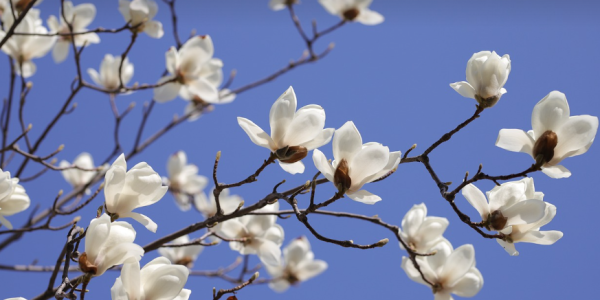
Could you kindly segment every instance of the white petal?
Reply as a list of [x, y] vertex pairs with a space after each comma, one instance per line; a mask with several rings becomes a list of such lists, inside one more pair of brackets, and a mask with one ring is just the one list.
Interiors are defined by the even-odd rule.
[[467, 200], [480, 214], [482, 221], [485, 221], [490, 213], [489, 206], [485, 197], [483, 193], [477, 187], [472, 184], [469, 184], [462, 189], [462, 194]]
[[313, 161], [316, 167], [329, 181], [333, 182], [334, 176], [334, 170], [330, 163], [328, 161], [324, 154], [323, 154], [320, 150], [316, 149], [313, 152]]
[[[427, 217], [422, 224], [419, 229], [417, 235], [420, 239], [420, 242], [418, 246], [424, 246], [429, 245], [441, 238], [443, 234], [447, 228], [449, 224], [448, 220], [446, 218], [438, 217]], [[417, 249], [420, 251], [428, 251], [428, 249]]]
[[238, 117], [237, 119], [240, 126], [246, 133], [252, 141], [254, 143], [259, 146], [264, 147], [273, 151], [278, 149], [271, 149], [274, 143], [270, 136], [254, 123], [246, 118]]
[[10, 221], [7, 220], [4, 216], [0, 215], [0, 224], [1, 224], [6, 227], [10, 230], [14, 229], [13, 228], [13, 227]]
[[142, 214], [131, 212], [127, 212], [129, 213], [124, 213], [119, 215], [120, 218], [124, 218], [128, 217], [132, 218], [137, 221], [143, 225], [149, 230], [154, 233], [156, 232], [157, 228], [157, 224], [154, 222], [148, 217]]
[[107, 269], [115, 265], [118, 265], [123, 263], [129, 259], [135, 259], [139, 261], [144, 253], [143, 248], [138, 245], [131, 243], [122, 243], [110, 248], [110, 251], [106, 251], [103, 261], [98, 265], [98, 272], [93, 276], [99, 276], [103, 274]]
[[304, 144], [312, 140], [320, 134], [324, 127], [325, 121], [325, 113], [322, 107], [317, 105], [308, 105], [301, 108], [296, 112], [292, 121], [288, 124], [286, 132], [279, 146], [292, 146]]
[[342, 10], [345, 9], [345, 1], [333, 0], [319, 0], [319, 2], [329, 13], [333, 15], [337, 15], [343, 13]]
[[354, 156], [349, 162], [349, 175], [352, 180], [352, 185], [349, 190], [360, 189], [365, 182], [366, 184], [366, 178], [381, 171], [388, 163], [390, 154], [389, 153], [389, 148], [378, 144], [372, 144], [362, 149], [354, 155]]
[[281, 250], [278, 245], [271, 241], [267, 240], [262, 240], [258, 241], [259, 245], [257, 249], [257, 254], [262, 263], [273, 266], [279, 265], [281, 262]]
[[296, 96], [292, 87], [290, 86], [274, 103], [271, 108], [269, 117], [271, 130], [271, 137], [277, 147], [281, 148], [287, 146], [282, 144], [281, 143], [288, 129], [289, 125], [292, 121], [296, 112], [297, 102]]
[[53, 58], [56, 63], [60, 63], [64, 61], [66, 58], [69, 52], [69, 47], [70, 49], [71, 45], [68, 41], [58, 41], [55, 45], [53, 49], [52, 54]]
[[[170, 82], [158, 87], [154, 89], [154, 100], [160, 103], [163, 103], [175, 99], [179, 93], [181, 86], [179, 83], [174, 82]], [[174, 77], [170, 76], [165, 76], [158, 81], [158, 84], [171, 80]]]
[[207, 57], [212, 57], [214, 53], [214, 47], [213, 42], [210, 36], [209, 35], [199, 36], [201, 35], [196, 35], [188, 40], [182, 47], [182, 49], [186, 49], [185, 50], [193, 48], [199, 48], [203, 50]]
[[140, 266], [139, 261], [133, 259], [126, 262], [123, 266], [121, 272], [121, 276], [122, 286], [126, 293], [128, 297], [124, 299], [139, 299], [140, 295], [141, 286], [140, 277]]
[[175, 300], [188, 300], [191, 294], [191, 290], [187, 289], [182, 289], [178, 296], [172, 299]]
[[[128, 297], [124, 288], [120, 277], [119, 277], [117, 278], [116, 278], [115, 282], [111, 288], [111, 299], [114, 300], [129, 300], [129, 297]], [[20, 299], [14, 298], [14, 300], [20, 300]], [[27, 299], [23, 298], [21, 299], [26, 300]]]
[[226, 237], [232, 239], [239, 238], [246, 235], [247, 234], [247, 230], [243, 224], [237, 219], [231, 219], [220, 224], [222, 225], [219, 229], [219, 233], [224, 235]]
[[87, 70], [88, 74], [92, 80], [96, 85], [103, 86], [103, 84], [100, 80], [100, 75], [95, 69], [89, 68]]
[[187, 267], [179, 265], [161, 265], [154, 270], [144, 285], [144, 292], [145, 299], [172, 299], [179, 295], [189, 276], [189, 270]]
[[461, 95], [464, 97], [469, 98], [475, 99], [475, 91], [473, 87], [467, 82], [465, 81], [461, 81], [463, 82], [458, 82], [450, 84], [451, 87]]
[[33, 61], [27, 60], [23, 62], [21, 68], [17, 66], [17, 70], [19, 74], [25, 78], [27, 78], [33, 76], [36, 72], [36, 65], [32, 62]]
[[328, 264], [324, 261], [320, 260], [316, 260], [312, 261], [306, 261], [299, 265], [296, 275], [300, 281], [304, 281], [316, 276], [323, 272], [328, 268]]
[[561, 231], [529, 231], [522, 236], [519, 240], [519, 242], [525, 242], [538, 244], [543, 245], [552, 245], [561, 238], [562, 238], [563, 234]]
[[95, 260], [104, 243], [108, 237], [110, 233], [111, 226], [110, 225], [110, 216], [104, 214], [98, 218], [92, 219], [86, 233], [85, 242], [85, 251], [88, 257], [88, 259]]
[[144, 27], [144, 32], [149, 36], [156, 39], [161, 38], [164, 34], [164, 32], [163, 27], [161, 22], [153, 20], [145, 22]]
[[473, 246], [469, 244], [466, 244], [454, 250], [448, 257], [446, 261], [439, 274], [439, 278], [445, 281], [447, 285], [452, 286], [467, 273], [470, 269], [474, 267], [475, 263], [475, 254]]
[[311, 140], [302, 144], [299, 145], [305, 147], [309, 150], [309, 151], [320, 147], [328, 143], [332, 138], [333, 134], [336, 130], [333, 128], [328, 128], [320, 131], [320, 133]]
[[484, 283], [482, 275], [477, 268], [473, 268], [463, 277], [459, 280], [456, 283], [451, 289], [452, 293], [457, 295], [461, 297], [472, 297], [476, 295], [481, 289]]
[[290, 284], [290, 283], [286, 280], [280, 279], [282, 280], [276, 280], [269, 283], [269, 287], [276, 292], [280, 292], [280, 293], [285, 291], [289, 288]]
[[381, 23], [384, 21], [384, 17], [379, 13], [368, 9], [361, 9], [359, 15], [353, 20], [360, 23], [361, 23], [365, 25], [376, 25]]
[[529, 199], [517, 203], [509, 207], [508, 209], [502, 210], [503, 216], [507, 218], [507, 226], [513, 225], [530, 224], [538, 221], [544, 217], [546, 208], [546, 203], [543, 201], [535, 199]]
[[567, 178], [571, 176], [571, 172], [568, 169], [561, 165], [557, 165], [553, 166], [546, 166], [542, 167], [542, 172], [552, 178], [558, 179], [561, 178]]
[[304, 164], [300, 161], [293, 163], [290, 164], [288, 163], [279, 162], [279, 164], [283, 170], [293, 175], [294, 174], [303, 173], [305, 169], [305, 168]]
[[[552, 164], [558, 164], [563, 159], [567, 157], [569, 153], [573, 153], [582, 154], [588, 150], [596, 135], [598, 127], [598, 118], [596, 117], [584, 115], [585, 116], [576, 116], [570, 117], [568, 121], [560, 127], [560, 129], [556, 132], [558, 139], [558, 143], [554, 151], [554, 158], [549, 162]], [[584, 151], [579, 151], [580, 149], [584, 149]]]
[[566, 97], [563, 93], [556, 91], [552, 91], [535, 105], [532, 115], [532, 127], [535, 134], [535, 141], [546, 131], [549, 130], [556, 132], [569, 118], [570, 112]]
[[418, 205], [414, 205], [405, 215], [401, 223], [402, 231], [406, 233], [409, 237], [414, 237], [416, 233], [419, 229], [424, 220], [427, 213], [427, 209], [424, 203]]
[[166, 68], [168, 72], [172, 75], [176, 74], [179, 63], [178, 61], [179, 57], [178, 53], [175, 47], [172, 46], [165, 54]]
[[496, 240], [505, 250], [509, 255], [514, 256], [518, 256], [519, 254], [519, 253], [516, 249], [513, 243], [506, 242], [500, 239], [496, 239]]
[[496, 142], [496, 146], [509, 151], [527, 153], [533, 157], [533, 149], [535, 142], [532, 137], [528, 135], [525, 131], [517, 129], [501, 129], [498, 135]]
[[374, 204], [382, 200], [379, 196], [373, 194], [365, 190], [360, 190], [351, 194], [347, 193], [347, 196], [353, 200], [366, 204]]
[[354, 156], [358, 152], [362, 149], [362, 140], [361, 136], [356, 127], [352, 121], [348, 121], [340, 128], [336, 130], [332, 141], [334, 159], [338, 161], [345, 159], [349, 162]]

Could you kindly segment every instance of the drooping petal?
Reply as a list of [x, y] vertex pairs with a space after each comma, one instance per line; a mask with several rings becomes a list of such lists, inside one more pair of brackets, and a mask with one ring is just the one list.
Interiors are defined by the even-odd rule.
[[509, 255], [514, 256], [518, 256], [519, 254], [514, 245], [514, 243], [510, 243], [502, 240], [500, 239], [496, 239], [496, 240], [500, 246], [502, 246]]
[[246, 133], [252, 141], [254, 143], [259, 146], [264, 147], [273, 151], [278, 149], [273, 149], [275, 144], [271, 138], [267, 133], [254, 123], [246, 118], [238, 117], [237, 119], [240, 126]]
[[563, 234], [561, 231], [557, 231], [551, 230], [553, 231], [530, 231], [526, 233], [520, 237], [519, 242], [524, 242], [533, 243], [541, 245], [552, 245], [561, 238], [562, 238]]
[[553, 166], [543, 166], [542, 168], [542, 172], [552, 178], [558, 179], [563, 178], [567, 178], [571, 176], [571, 172], [565, 167], [561, 165], [557, 165]]
[[358, 16], [353, 20], [360, 23], [361, 23], [365, 25], [376, 25], [381, 23], [384, 21], [384, 17], [379, 13], [365, 8], [365, 9], [360, 10], [360, 12]]
[[347, 196], [353, 200], [366, 204], [374, 204], [382, 200], [379, 196], [373, 194], [365, 190], [359, 190], [353, 193], [347, 193]]
[[550, 130], [556, 132], [562, 125], [568, 121], [570, 114], [570, 109], [566, 97], [563, 93], [556, 91], [552, 91], [535, 105], [532, 114], [532, 126], [535, 136], [536, 141], [545, 131]]
[[294, 174], [303, 173], [305, 169], [305, 168], [304, 164], [300, 161], [293, 163], [287, 163], [279, 162], [279, 164], [283, 170], [293, 175]]
[[475, 90], [469, 83], [465, 81], [460, 81], [462, 82], [457, 82], [450, 84], [451, 87], [461, 95], [464, 97], [469, 98], [475, 99]]
[[120, 218], [125, 218], [129, 217], [132, 218], [140, 223], [153, 233], [155, 233], [157, 229], [157, 224], [154, 222], [148, 217], [139, 213], [129, 212], [127, 213], [119, 214]]
[[499, 133], [495, 144], [499, 147], [506, 150], [516, 152], [521, 152], [529, 154], [533, 157], [533, 149], [535, 142], [532, 137], [528, 135], [525, 131], [517, 129], [501, 129]]
[[477, 187], [472, 184], [469, 184], [462, 189], [462, 194], [473, 207], [479, 212], [481, 217], [484, 222], [490, 213], [489, 206], [486, 199], [484, 194]]

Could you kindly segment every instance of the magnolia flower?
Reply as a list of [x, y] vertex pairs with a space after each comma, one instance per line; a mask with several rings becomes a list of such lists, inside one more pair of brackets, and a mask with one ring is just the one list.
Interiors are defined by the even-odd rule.
[[[163, 247], [158, 249], [159, 254], [167, 258], [171, 262], [178, 265], [182, 265], [191, 268], [194, 262], [197, 258], [200, 253], [203, 249], [203, 245], [189, 245], [191, 246], [175, 247]], [[173, 240], [171, 244], [175, 245], [180, 244], [186, 244], [190, 242], [189, 237], [185, 235]]]
[[493, 107], [500, 98], [507, 91], [503, 87], [506, 82], [511, 69], [510, 55], [506, 54], [501, 57], [494, 52], [482, 51], [474, 54], [469, 60], [467, 64], [466, 73], [467, 81], [457, 82], [449, 85], [464, 97], [476, 99], [479, 104], [482, 108]]
[[[74, 33], [89, 31], [86, 27], [88, 25], [95, 19], [96, 9], [94, 5], [90, 3], [81, 4], [74, 7], [71, 1], [65, 1], [63, 8], [65, 17], [72, 26]], [[52, 54], [55, 62], [59, 63], [65, 60], [71, 47], [71, 37], [74, 40], [75, 46], [80, 47], [91, 44], [96, 44], [100, 42], [99, 36], [95, 33], [88, 33], [71, 36], [60, 36], [55, 45]], [[60, 24], [56, 17], [52, 15], [49, 18], [47, 22], [51, 32], [66, 33], [71, 33], [61, 13]]]
[[158, 11], [158, 6], [154, 0], [119, 0], [119, 10], [125, 20], [133, 26], [138, 26], [134, 28], [139, 32], [144, 32], [149, 36], [153, 38], [161, 38], [164, 34], [162, 23], [158, 21], [152, 20], [156, 15]]
[[122, 153], [115, 161], [105, 175], [105, 187], [104, 189], [106, 209], [113, 219], [130, 217], [141, 223], [150, 231], [156, 232], [157, 228], [157, 224], [148, 217], [142, 214], [131, 212], [136, 208], [150, 205], [160, 200], [168, 190], [168, 187], [162, 186], [161, 177], [145, 162], [139, 163], [128, 171], [124, 155]]
[[[284, 232], [282, 227], [275, 223], [277, 216], [271, 215], [246, 215], [241, 217], [229, 220], [224, 222], [216, 229], [218, 233], [228, 239], [243, 240], [241, 241], [230, 241], [230, 248], [238, 252], [243, 255], [256, 254], [265, 265], [276, 266], [281, 264], [281, 251], [280, 247], [284, 238]], [[279, 211], [279, 204], [277, 202], [257, 211]]]
[[[472, 297], [476, 295], [483, 286], [483, 278], [480, 272], [475, 266], [475, 252], [473, 246], [469, 244], [465, 245], [453, 250], [451, 245], [446, 240], [435, 245], [431, 250], [436, 251], [436, 255], [421, 257], [417, 257], [417, 261], [425, 277], [434, 284], [433, 289], [435, 300], [453, 300], [452, 294], [462, 297]], [[401, 266], [411, 280], [429, 286], [421, 277], [420, 273], [417, 271], [409, 258], [403, 257]]]
[[[193, 122], [203, 115], [202, 114], [206, 112], [210, 112], [214, 110], [214, 106], [210, 103], [206, 102], [201, 98], [196, 95], [188, 95], [188, 92], [185, 92], [185, 95], [182, 95], [182, 98], [189, 101], [184, 110], [184, 114], [189, 115], [188, 121]], [[217, 104], [226, 104], [231, 102], [236, 99], [236, 94], [232, 93], [230, 89], [223, 89], [218, 92], [219, 94]], [[220, 86], [222, 79], [214, 82], [216, 86]]]
[[266, 269], [274, 280], [269, 283], [270, 288], [278, 292], [282, 292], [288, 289], [290, 285], [294, 285], [307, 280], [318, 275], [327, 269], [328, 266], [326, 262], [321, 260], [314, 260], [314, 254], [311, 250], [309, 242], [307, 238], [303, 236], [289, 243], [287, 247], [283, 249], [284, 262], [282, 265], [272, 266], [267, 265]]
[[499, 231], [509, 226], [530, 224], [539, 221], [544, 215], [546, 208], [546, 204], [543, 200], [543, 193], [539, 192], [535, 192], [532, 178], [525, 178], [521, 180], [505, 183], [495, 187], [487, 193], [489, 204], [483, 193], [477, 187], [472, 184], [465, 186], [462, 190], [462, 194], [469, 202], [481, 215], [482, 221], [489, 230]]
[[[61, 173], [66, 181], [73, 186], [74, 189], [77, 189], [89, 183], [96, 173], [92, 171], [86, 171], [75, 168], [71, 168], [62, 171]], [[84, 152], [77, 156], [72, 164], [64, 160], [60, 161], [59, 167], [64, 168], [68, 167], [72, 165], [82, 168], [87, 169], [94, 169], [94, 164], [91, 154]], [[90, 194], [90, 189], [88, 188], [85, 192], [86, 194]]]
[[129, 261], [124, 264], [121, 272], [121, 276], [117, 278], [111, 290], [111, 294], [112, 300], [165, 300], [169, 299], [178, 300], [188, 300], [192, 290], [183, 289], [189, 275], [189, 271], [186, 267], [178, 265], [172, 265], [166, 257], [159, 257], [147, 263], [140, 271], [140, 265], [138, 261]]
[[277, 11], [284, 9], [288, 6], [296, 4], [300, 3], [299, 2], [298, 0], [270, 0], [269, 5], [269, 6], [272, 10]]
[[[12, 2], [14, 5], [15, 10], [15, 14], [17, 15], [22, 11], [26, 8], [25, 7], [33, 0], [13, 0]], [[11, 9], [10, 5], [11, 1], [9, 0], [0, 0], [0, 19], [4, 13], [7, 13], [12, 14], [10, 10]], [[43, 0], [38, 0], [34, 5], [34, 7], [39, 5], [42, 1]]]
[[[407, 212], [402, 221], [402, 227], [399, 231], [400, 238], [408, 244], [410, 248], [418, 253], [427, 253], [431, 247], [443, 240], [445, 240], [442, 235], [449, 224], [448, 220], [446, 218], [427, 216], [427, 209], [426, 204], [422, 203], [414, 206]], [[405, 249], [401, 243], [400, 248]]]
[[139, 261], [145, 252], [142, 247], [134, 243], [136, 232], [129, 223], [120, 221], [115, 222], [111, 222], [111, 218], [106, 214], [103, 215], [91, 221], [86, 233], [85, 242], [85, 252], [80, 255], [79, 260], [79, 266], [84, 273], [88, 273], [94, 276], [100, 276], [109, 268], [115, 265], [119, 265], [130, 259]]
[[164, 178], [165, 181], [168, 182], [169, 188], [173, 195], [179, 208], [183, 211], [188, 211], [191, 207], [191, 203], [190, 198], [203, 193], [202, 191], [206, 186], [208, 181], [206, 177], [197, 174], [198, 170], [197, 166], [191, 164], [187, 164], [187, 157], [184, 151], [178, 151], [169, 157], [167, 164], [167, 171], [169, 178]]
[[530, 224], [516, 225], [500, 231], [506, 235], [506, 240], [496, 239], [499, 244], [512, 256], [516, 256], [520, 254], [515, 248], [514, 243], [522, 242], [533, 243], [543, 245], [552, 245], [564, 235], [561, 231], [540, 231], [540, 227], [541, 227], [547, 224], [553, 219], [556, 214], [556, 206], [546, 202], [546, 209], [543, 218], [536, 222]]
[[[213, 191], [214, 189], [209, 193], [208, 200], [204, 194], [201, 194], [194, 198], [194, 204], [197, 210], [201, 212], [206, 218], [216, 215], [216, 203]], [[219, 198], [220, 206], [224, 214], [230, 214], [234, 212], [237, 208], [243, 206], [243, 199], [238, 195], [230, 195], [229, 189], [225, 189], [220, 192]]]
[[0, 168], [0, 224], [7, 227], [8, 229], [12, 230], [13, 228], [12, 224], [4, 217], [23, 211], [29, 207], [30, 203], [30, 198], [26, 193], [24, 188], [19, 183], [19, 178], [10, 178], [10, 172], [6, 171], [4, 172]]
[[565, 178], [571, 176], [571, 172], [559, 163], [565, 158], [583, 154], [590, 148], [594, 140], [598, 127], [598, 117], [586, 115], [570, 116], [570, 111], [566, 97], [562, 92], [552, 91], [535, 105], [532, 115], [532, 130], [527, 132], [517, 129], [501, 129], [496, 142], [496, 146], [510, 151], [527, 153], [532, 156], [545, 174], [552, 178]]
[[261, 128], [251, 121], [245, 118], [238, 117], [238, 123], [256, 145], [267, 148], [273, 152], [279, 161], [281, 167], [287, 172], [292, 174], [303, 173], [305, 168], [303, 163], [300, 160], [307, 156], [308, 151], [315, 149], [329, 142], [334, 132], [333, 128], [324, 129], [325, 119], [325, 112], [321, 106], [312, 104], [303, 107], [296, 111], [297, 103], [296, 96], [291, 85], [275, 102], [271, 108], [270, 113], [271, 136], [269, 137]]
[[[17, 73], [23, 77], [27, 78], [35, 74], [36, 70], [36, 66], [31, 59], [42, 57], [47, 54], [54, 44], [56, 40], [56, 36], [51, 37], [34, 35], [18, 35], [10, 38], [6, 42], [2, 47], [2, 51], [16, 60]], [[26, 33], [47, 34], [48, 30], [42, 25], [42, 21], [39, 18], [40, 11], [37, 9], [30, 9], [21, 22], [16, 27], [15, 32]], [[2, 16], [5, 28], [10, 28], [14, 22], [13, 17], [11, 13], [6, 13]], [[6, 32], [0, 30], [0, 39], [5, 38]]]
[[389, 148], [377, 143], [373, 142], [362, 144], [362, 137], [352, 121], [348, 121], [342, 127], [335, 131], [335, 135], [332, 141], [334, 161], [330, 164], [324, 154], [316, 148], [313, 153], [313, 160], [316, 167], [329, 181], [333, 182], [340, 192], [345, 193], [353, 200], [367, 204], [373, 204], [381, 200], [380, 197], [360, 188], [365, 184], [371, 182], [386, 175], [394, 170], [399, 165], [401, 152], [390, 152]]
[[371, 10], [367, 7], [371, 4], [372, 0], [319, 0], [319, 2], [330, 14], [339, 16], [341, 18], [346, 21], [355, 21], [367, 25], [376, 25], [381, 23], [384, 21], [384, 17], [377, 12]]
[[[120, 87], [119, 74], [119, 67], [121, 63], [121, 56], [114, 56], [110, 54], [106, 54], [100, 65], [99, 72], [91, 68], [87, 70], [88, 74], [96, 84], [103, 87], [108, 90], [115, 90]], [[123, 63], [121, 74], [123, 84], [126, 85], [131, 79], [134, 73], [134, 68], [133, 64], [129, 62], [128, 58], [126, 57]]]
[[209, 35], [191, 37], [178, 51], [175, 47], [171, 47], [166, 53], [166, 67], [170, 75], [161, 78], [158, 83], [166, 83], [161, 86], [154, 89], [154, 100], [160, 102], [164, 102], [172, 100], [178, 95], [187, 100], [194, 100], [196, 96], [201, 100], [208, 103], [220, 103], [220, 98], [218, 88], [223, 79], [222, 69], [223, 65], [221, 59], [213, 58], [214, 48], [212, 40]]

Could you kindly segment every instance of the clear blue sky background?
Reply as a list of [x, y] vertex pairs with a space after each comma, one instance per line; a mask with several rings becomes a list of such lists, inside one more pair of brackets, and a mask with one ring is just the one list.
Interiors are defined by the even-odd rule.
[[[236, 123], [236, 116], [246, 117], [267, 129], [270, 105], [290, 85], [294, 86], [300, 106], [319, 103], [327, 113], [326, 127], [338, 127], [352, 119], [366, 141], [376, 141], [403, 152], [416, 143], [415, 155], [473, 113], [476, 101], [464, 98], [450, 88], [449, 83], [465, 80], [465, 63], [475, 51], [491, 50], [512, 56], [512, 72], [505, 87], [509, 91], [493, 109], [486, 110], [481, 118], [431, 154], [431, 162], [443, 181], [460, 182], [467, 170], [473, 174], [481, 162], [486, 173], [501, 175], [525, 170], [533, 161], [527, 155], [505, 151], [493, 146], [500, 128], [531, 129], [530, 116], [534, 105], [553, 89], [566, 93], [573, 115], [600, 115], [599, 96], [595, 88], [600, 82], [599, 2], [595, 1], [391, 1], [375, 0], [371, 8], [385, 16], [385, 22], [375, 27], [352, 23], [321, 39], [316, 46], [318, 52], [334, 41], [336, 46], [329, 56], [315, 64], [302, 67], [263, 86], [239, 95], [234, 103], [221, 106], [195, 122], [182, 124], [127, 164], [147, 161], [160, 175], [166, 175], [166, 159], [177, 150], [186, 150], [190, 162], [199, 165], [200, 173], [209, 177], [215, 153], [221, 149], [220, 181], [235, 182], [252, 173], [268, 155], [267, 150], [254, 145]], [[378, 216], [397, 225], [411, 205], [426, 202], [430, 215], [447, 217], [451, 223], [445, 235], [455, 247], [468, 243], [475, 245], [477, 265], [486, 283], [475, 299], [589, 299], [597, 293], [597, 272], [600, 262], [595, 252], [600, 243], [595, 231], [600, 204], [596, 191], [600, 145], [593, 145], [587, 154], [563, 162], [574, 173], [570, 179], [554, 180], [541, 173], [534, 174], [536, 188], [546, 194], [545, 200], [558, 206], [557, 216], [544, 230], [562, 230], [565, 236], [552, 247], [518, 243], [519, 257], [511, 257], [494, 241], [484, 239], [461, 222], [443, 200], [424, 167], [417, 163], [401, 165], [398, 172], [383, 182], [368, 185], [368, 190], [384, 198], [372, 207], [343, 198], [330, 209]], [[238, 293], [238, 299], [433, 299], [430, 289], [409, 280], [400, 267], [402, 252], [390, 232], [363, 221], [311, 216], [314, 227], [326, 236], [367, 244], [388, 237], [393, 241], [383, 248], [368, 250], [348, 249], [320, 242], [293, 218], [279, 221], [287, 233], [284, 245], [297, 236], [308, 235], [316, 257], [330, 263], [327, 272], [280, 295], [263, 286], [251, 286]], [[180, 33], [184, 39], [194, 29], [213, 38], [216, 56], [225, 62], [224, 71], [238, 70], [234, 88], [264, 77], [301, 55], [304, 45], [285, 11], [272, 12], [266, 1], [223, 0], [219, 1], [177, 1]], [[106, 95], [86, 89], [77, 96], [78, 108], [59, 122], [39, 153], [49, 153], [64, 142], [65, 150], [57, 157], [70, 161], [83, 150], [91, 152], [98, 163], [112, 151], [113, 118]], [[34, 125], [32, 136], [38, 136], [68, 95], [68, 88], [75, 75], [72, 53], [66, 62], [56, 66], [49, 55], [35, 61], [39, 69], [33, 77], [34, 87], [27, 100], [25, 118]], [[141, 35], [129, 56], [135, 67], [134, 81], [154, 84], [164, 69], [164, 52], [174, 43], [168, 8], [160, 1], [157, 19], [163, 22], [166, 34], [160, 41]], [[54, 264], [64, 242], [66, 231], [31, 233], [0, 253], [1, 264]], [[140, 246], [203, 218], [196, 212], [181, 213], [169, 195], [155, 205], [139, 210], [159, 224], [156, 235], [132, 221], [138, 233], [137, 242]], [[309, 156], [305, 174], [292, 176], [272, 164], [256, 183], [234, 190], [250, 204], [265, 196], [276, 182], [286, 179], [285, 190], [310, 180], [316, 171]], [[36, 181], [24, 184], [33, 202], [29, 211], [9, 218], [17, 226], [23, 224], [34, 206], [49, 207], [59, 189], [71, 190], [58, 172], [48, 172]], [[0, 271], [1, 297], [33, 297], [45, 290], [50, 273], [35, 274]], [[101, 34], [102, 43], [84, 50], [82, 67], [97, 69], [105, 53], [120, 54], [128, 44], [128, 32], [115, 35]], [[116, 98], [121, 111], [132, 102], [139, 104], [123, 122], [122, 141], [129, 152], [141, 114], [142, 103], [152, 98], [151, 90]], [[225, 244], [203, 250], [194, 269], [213, 270], [230, 264], [238, 255]], [[327, 13], [315, 0], [305, 0], [296, 10], [307, 31], [313, 18], [322, 29], [339, 21]], [[116, 28], [125, 24], [115, 1], [95, 1], [98, 13], [90, 27]], [[147, 127], [146, 136], [164, 126], [176, 114], [181, 115], [186, 102], [178, 99], [156, 107]], [[209, 299], [213, 288], [230, 288], [231, 284], [215, 278], [190, 277], [186, 287], [192, 290], [192, 299]], [[88, 299], [110, 299], [109, 290], [119, 273], [110, 271], [90, 283]], [[87, 210], [81, 211], [82, 225], [87, 225], [104, 198], [101, 194]], [[41, 6], [43, 19], [59, 13], [57, 1], [45, 0]], [[2, 98], [7, 94], [8, 60], [2, 59], [0, 77]], [[477, 214], [461, 195], [456, 198], [458, 205], [476, 219]], [[328, 199], [334, 190], [328, 183], [317, 191], [318, 199]], [[34, 174], [40, 167], [31, 163], [25, 177]], [[156, 251], [145, 255], [142, 264], [158, 256]], [[477, 184], [484, 191], [494, 187], [491, 182]], [[331, 158], [331, 144], [320, 149]], [[14, 163], [5, 168], [14, 173], [18, 164]], [[57, 218], [55, 225], [69, 220]], [[299, 200], [305, 206], [308, 197]]]

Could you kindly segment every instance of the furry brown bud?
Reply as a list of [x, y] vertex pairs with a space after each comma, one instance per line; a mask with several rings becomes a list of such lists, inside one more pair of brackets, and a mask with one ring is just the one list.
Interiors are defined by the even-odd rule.
[[490, 229], [497, 231], [501, 230], [505, 227], [507, 222], [507, 218], [503, 216], [503, 215], [500, 210], [496, 210], [490, 215], [489, 222]]
[[548, 162], [554, 157], [554, 150], [558, 142], [558, 138], [556, 133], [552, 131], [548, 130], [541, 135], [537, 140], [534, 146], [533, 151], [533, 155], [536, 161], [541, 154], [541, 156], [544, 164]]
[[344, 193], [351, 187], [351, 179], [349, 175], [349, 169], [347, 161], [343, 158], [338, 165], [335, 171], [334, 176], [334, 183], [337, 188], [339, 192]]
[[343, 14], [342, 14], [345, 20], [352, 21], [359, 15], [360, 11], [356, 8], [351, 8], [351, 9], [344, 11]]
[[287, 146], [282, 148], [275, 151], [278, 160], [284, 163], [293, 163], [297, 162], [301, 160], [307, 156], [308, 152], [307, 148], [300, 146]]
[[87, 259], [87, 255], [86, 252], [85, 252], [80, 255], [79, 260], [78, 259], [80, 269], [85, 273], [90, 273], [94, 275], [97, 273], [97, 266], [96, 266]]

